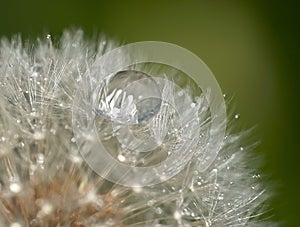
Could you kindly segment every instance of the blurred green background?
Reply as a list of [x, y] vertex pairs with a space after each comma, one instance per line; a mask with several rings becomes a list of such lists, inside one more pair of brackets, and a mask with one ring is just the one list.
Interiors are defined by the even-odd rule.
[[300, 194], [299, 183], [300, 169], [299, 140], [298, 135], [299, 127], [299, 107], [298, 103], [299, 81], [299, 75], [298, 70], [300, 57], [299, 53], [300, 29], [297, 3], [285, 3], [281, 1], [152, 1], [51, 1], [30, 1], [26, 0], [18, 1], [14, 0], [6, 1], [0, 0], [0, 36], [10, 36], [16, 33], [20, 33], [25, 37], [33, 37], [44, 34], [49, 31], [53, 35], [60, 35], [63, 29], [73, 26], [82, 28], [91, 36], [96, 30], [121, 41], [129, 42], [149, 40], [165, 41], [177, 44], [190, 50], [198, 55], [211, 68], [224, 92], [233, 95], [237, 113], [241, 114], [241, 120], [246, 128], [253, 125], [258, 125], [256, 138], [260, 138], [262, 142], [258, 150], [265, 155], [264, 169], [270, 176], [271, 180], [277, 185], [275, 190], [277, 194], [273, 201], [275, 212], [274, 220], [280, 220], [284, 222], [283, 226], [300, 226], [299, 215]]

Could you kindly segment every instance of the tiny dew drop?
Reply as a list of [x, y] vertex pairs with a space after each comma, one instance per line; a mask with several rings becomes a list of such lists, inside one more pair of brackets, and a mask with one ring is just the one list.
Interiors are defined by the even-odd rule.
[[196, 103], [192, 102], [191, 104], [191, 108], [194, 108], [196, 105]]
[[50, 34], [47, 34], [46, 37], [48, 45], [48, 47], [51, 47], [52, 45], [52, 39], [50, 38], [52, 38]]
[[149, 206], [153, 206], [155, 202], [155, 200], [152, 200], [152, 199], [148, 201], [147, 204]]
[[183, 96], [183, 91], [179, 91], [178, 94], [178, 96], [181, 96], [179, 97]]
[[240, 114], [235, 114], [234, 117], [235, 119], [239, 119], [240, 118]]
[[43, 165], [45, 160], [45, 159], [44, 155], [40, 153], [40, 154], [37, 155], [37, 159], [36, 160], [38, 164]]
[[260, 174], [254, 174], [252, 177], [252, 178], [257, 179], [261, 177]]
[[124, 155], [120, 154], [118, 156], [118, 160], [122, 162], [123, 162], [127, 159], [126, 158]]
[[162, 214], [163, 212], [163, 210], [159, 207], [158, 206], [155, 210], [157, 214]]
[[9, 188], [11, 192], [15, 193], [19, 193], [22, 189], [21, 185], [19, 183], [15, 182], [14, 182], [10, 184]]

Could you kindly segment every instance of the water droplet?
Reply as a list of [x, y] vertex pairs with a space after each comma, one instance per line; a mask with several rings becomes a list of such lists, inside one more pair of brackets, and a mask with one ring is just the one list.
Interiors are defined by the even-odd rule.
[[[156, 81], [146, 74], [138, 71], [129, 70], [118, 72], [117, 74], [106, 77], [103, 81], [99, 88], [99, 94], [100, 98], [96, 106], [95, 113], [115, 122], [127, 124], [136, 124], [150, 119], [159, 111], [161, 104], [161, 98], [160, 90]], [[138, 98], [142, 95], [143, 98]]]
[[155, 202], [155, 200], [152, 200], [152, 199], [148, 201], [147, 204], [149, 206], [153, 206]]
[[52, 128], [50, 130], [50, 134], [51, 132], [54, 136], [56, 133], [56, 129]]
[[15, 193], [19, 193], [22, 189], [21, 185], [19, 183], [15, 182], [14, 182], [10, 184], [9, 188], [11, 192]]
[[126, 161], [126, 157], [124, 155], [120, 154], [118, 156], [118, 160], [122, 162]]
[[238, 217], [238, 222], [241, 223], [241, 219], [242, 221], [241, 217]]
[[252, 177], [252, 178], [257, 179], [261, 177], [260, 174], [254, 174]]
[[33, 72], [31, 75], [31, 77], [36, 78], [40, 75], [39, 74], [38, 72]]
[[179, 91], [178, 94], [179, 97], [183, 96], [183, 91]]
[[44, 164], [44, 155], [40, 153], [40, 154], [37, 155], [37, 163], [41, 165]]
[[219, 200], [223, 200], [224, 198], [224, 194], [221, 193], [218, 197], [217, 199]]
[[240, 118], [240, 114], [235, 114], [234, 117], [235, 119], [239, 119]]
[[158, 206], [155, 210], [156, 213], [158, 214], [162, 214], [163, 210], [159, 207]]

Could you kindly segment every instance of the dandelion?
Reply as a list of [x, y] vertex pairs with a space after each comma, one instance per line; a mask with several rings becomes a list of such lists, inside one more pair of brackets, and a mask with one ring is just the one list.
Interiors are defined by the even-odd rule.
[[[220, 134], [224, 125], [212, 129], [215, 120], [210, 111], [210, 100], [213, 94], [198, 92], [197, 84], [172, 70], [161, 67], [135, 65], [104, 77], [105, 67], [109, 69], [135, 56], [129, 56], [126, 52], [120, 53], [120, 57], [106, 60], [104, 66], [99, 63], [103, 55], [115, 48], [117, 44], [103, 38], [97, 41], [85, 41], [82, 31], [65, 32], [57, 45], [53, 43], [50, 35], [36, 41], [23, 43], [18, 36], [9, 41], [3, 38], [0, 50], [0, 226], [20, 227], [25, 226], [166, 226], [201, 226], [205, 227], [244, 226], [268, 226], [272, 225], [265, 219], [266, 205], [271, 193], [264, 188], [257, 170], [250, 165], [256, 160], [251, 153], [253, 145], [243, 144], [243, 138], [247, 136], [246, 132], [231, 134], [230, 129], [234, 123], [230, 123], [220, 148], [217, 152], [209, 149], [211, 145], [210, 134]], [[201, 167], [208, 154], [215, 154], [205, 168]], [[234, 115], [232, 120], [237, 120], [240, 115]], [[164, 164], [174, 168], [164, 169]]]

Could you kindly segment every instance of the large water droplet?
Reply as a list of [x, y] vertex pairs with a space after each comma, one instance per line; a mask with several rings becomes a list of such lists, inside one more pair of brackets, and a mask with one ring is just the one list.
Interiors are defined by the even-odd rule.
[[96, 115], [100, 115], [117, 123], [128, 124], [137, 124], [149, 120], [159, 111], [161, 104], [161, 93], [158, 85], [155, 80], [148, 75], [142, 72], [131, 70], [121, 71], [113, 75], [106, 77], [100, 85], [99, 88], [99, 99], [95, 111]]

